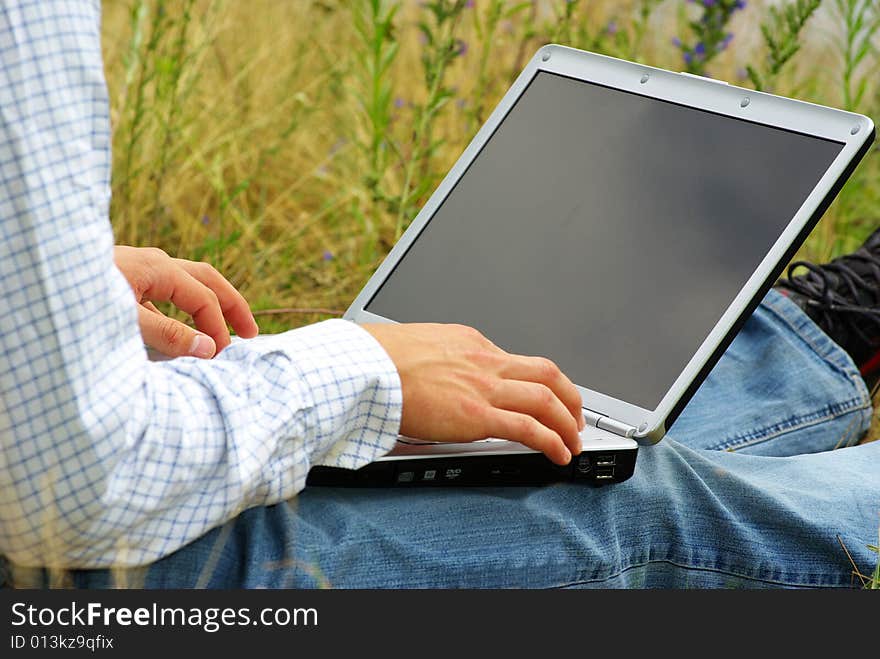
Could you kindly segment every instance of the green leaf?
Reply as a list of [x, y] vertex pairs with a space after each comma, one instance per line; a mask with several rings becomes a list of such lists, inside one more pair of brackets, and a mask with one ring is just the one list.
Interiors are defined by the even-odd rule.
[[747, 74], [752, 83], [754, 87], [757, 91], [762, 91], [764, 87], [763, 81], [760, 75], [752, 65], [747, 65], [746, 68]]

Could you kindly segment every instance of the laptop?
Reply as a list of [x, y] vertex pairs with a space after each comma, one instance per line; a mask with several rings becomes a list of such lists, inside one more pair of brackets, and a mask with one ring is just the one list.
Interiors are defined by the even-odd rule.
[[344, 315], [354, 322], [444, 322], [471, 325], [508, 352], [549, 357], [578, 385], [584, 408], [583, 452], [563, 468], [516, 442], [493, 440], [457, 444], [420, 442], [401, 436], [392, 452], [357, 471], [315, 466], [308, 475], [308, 485], [398, 487], [537, 484], [560, 481], [600, 484], [621, 482], [632, 476], [639, 448], [661, 440], [873, 143], [876, 128], [866, 116], [732, 86], [722, 81], [659, 69], [554, 44], [539, 49]]

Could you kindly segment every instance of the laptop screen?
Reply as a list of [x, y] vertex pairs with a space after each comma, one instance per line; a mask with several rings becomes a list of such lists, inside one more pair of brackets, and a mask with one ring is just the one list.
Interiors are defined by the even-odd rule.
[[844, 144], [753, 123], [539, 71], [367, 306], [365, 310], [400, 322], [454, 322], [474, 326], [506, 351], [551, 357], [575, 383], [650, 410], [654, 410], [842, 148]]

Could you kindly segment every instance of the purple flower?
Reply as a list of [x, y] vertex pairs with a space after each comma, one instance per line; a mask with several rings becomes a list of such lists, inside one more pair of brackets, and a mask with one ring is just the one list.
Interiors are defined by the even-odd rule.
[[741, 10], [745, 8], [747, 4], [746, 0], [737, 0], [734, 7], [735, 10]]
[[745, 80], [748, 76], [748, 71], [743, 67], [741, 67], [737, 69], [736, 74], [738, 79], [741, 80]]
[[610, 35], [614, 35], [618, 32], [618, 27], [615, 20], [610, 20], [606, 27], [606, 33]]
[[693, 60], [693, 55], [689, 52], [685, 52], [683, 55], [684, 62], [689, 65], [691, 64]]
[[468, 44], [464, 41], [458, 38], [455, 42], [455, 52], [457, 56], [464, 56], [468, 51]]
[[473, 8], [475, 5], [475, 0], [467, 0], [467, 2], [465, 4], [465, 8]]
[[393, 104], [396, 109], [400, 109], [404, 107], [405, 105], [405, 101], [400, 96], [394, 98]]
[[694, 48], [694, 53], [698, 56], [702, 57], [705, 53], [705, 46], [702, 42], [698, 42]]
[[209, 216], [209, 215], [206, 214], [202, 216], [201, 221], [202, 225], [207, 226], [210, 224], [211, 220]]
[[721, 50], [726, 49], [734, 37], [733, 33], [727, 32], [729, 33], [726, 33], [724, 38], [721, 44]]
[[325, 261], [329, 261], [333, 259], [334, 257], [333, 253], [329, 250], [325, 250], [322, 255], [322, 260]]
[[709, 8], [713, 7], [716, 3], [715, 0], [703, 0], [702, 4], [703, 4], [704, 7]]
[[673, 37], [671, 41], [672, 45], [673, 45], [679, 49], [682, 45], [681, 39], [677, 37]]
[[338, 138], [330, 148], [328, 151], [328, 156], [333, 156], [339, 152], [347, 144], [347, 140], [344, 138]]

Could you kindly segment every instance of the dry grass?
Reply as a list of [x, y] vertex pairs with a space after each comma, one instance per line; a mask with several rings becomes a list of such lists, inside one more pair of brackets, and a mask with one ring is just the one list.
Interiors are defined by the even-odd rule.
[[[442, 23], [417, 2], [404, 2], [384, 35], [376, 28], [392, 3], [385, 2], [371, 15], [369, 1], [253, 0], [247, 3], [218, 0], [105, 0], [103, 38], [114, 129], [114, 226], [120, 243], [157, 245], [182, 257], [211, 260], [251, 301], [264, 331], [279, 331], [325, 318], [346, 308], [418, 207], [459, 154], [531, 53], [544, 42], [557, 41], [673, 69], [682, 68], [681, 53], [670, 40], [690, 34], [686, 22], [700, 11], [684, 2], [641, 0], [625, 2], [476, 2], [472, 9], [450, 0], [439, 4], [459, 12]], [[775, 80], [774, 92], [841, 107], [849, 94], [841, 84], [849, 38], [841, 13], [844, 3], [827, 0], [799, 37], [800, 51]], [[855, 248], [880, 221], [880, 158], [873, 150], [798, 255], [820, 262]], [[767, 2], [753, 1], [726, 26], [735, 36], [731, 47], [710, 63], [711, 74], [748, 87], [742, 71], [748, 63], [761, 67], [766, 52], [758, 26], [767, 17]], [[858, 111], [880, 115], [880, 86], [872, 73], [880, 62], [874, 49], [854, 70], [852, 88], [865, 81]], [[424, 62], [442, 63], [444, 39], [451, 39], [457, 48], [433, 86]], [[372, 56], [393, 52], [386, 69], [376, 66]], [[880, 436], [879, 420], [870, 436]], [[425, 22], [430, 40], [418, 27]]]

